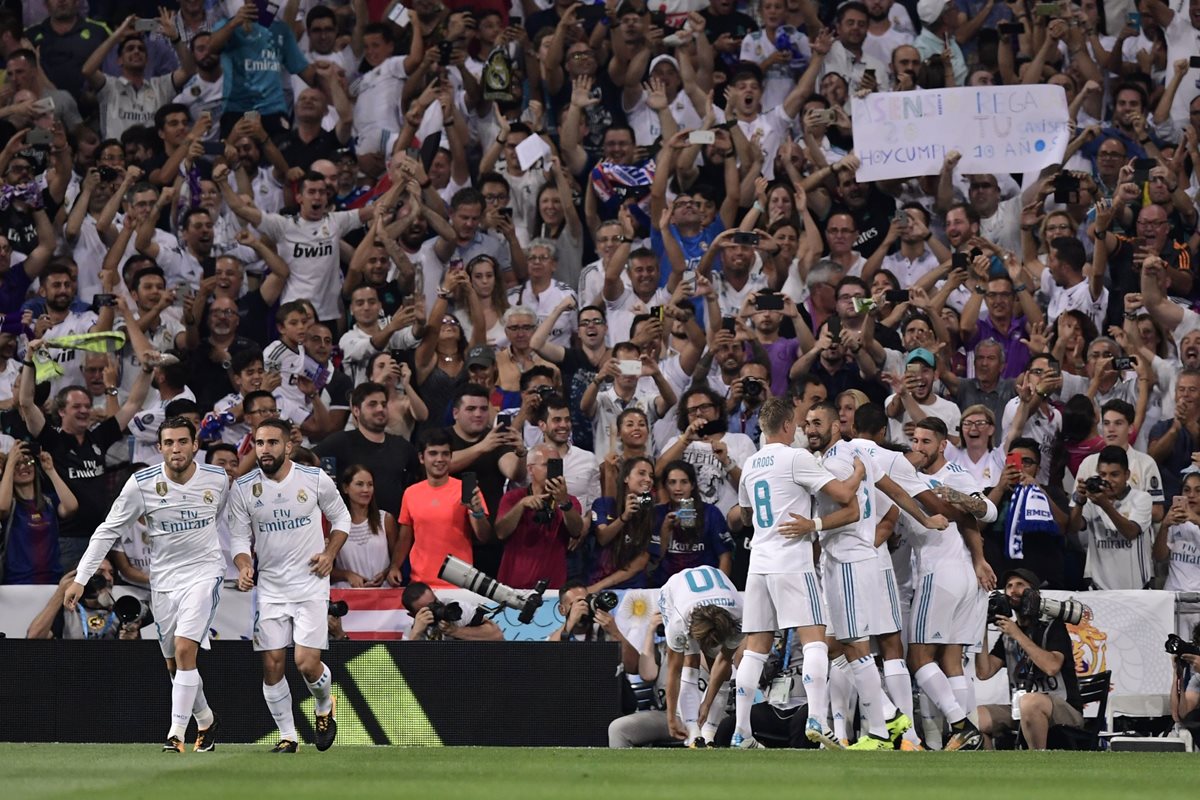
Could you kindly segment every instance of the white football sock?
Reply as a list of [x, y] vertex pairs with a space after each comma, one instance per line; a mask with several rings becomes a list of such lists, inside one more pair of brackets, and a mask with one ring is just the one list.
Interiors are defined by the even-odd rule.
[[681, 671], [681, 682], [678, 701], [678, 711], [680, 718], [687, 730], [689, 739], [694, 739], [701, 734], [697, 719], [701, 698], [699, 687], [699, 670], [695, 668], [684, 667]]
[[920, 695], [921, 722], [926, 745], [933, 750], [941, 750], [943, 746], [943, 734], [944, 720], [941, 714], [926, 693], [922, 691]]
[[718, 691], [702, 726], [701, 734], [707, 742], [712, 742], [715, 737], [720, 724], [725, 717], [730, 687], [727, 681]]
[[923, 694], [928, 696], [933, 705], [937, 707], [951, 724], [961, 721], [967, 715], [956, 699], [952, 686], [938, 664], [932, 662], [925, 665], [918, 670], [915, 676], [917, 683]]
[[849, 741], [848, 725], [853, 716], [854, 704], [858, 696], [854, 686], [853, 674], [846, 658], [843, 654], [830, 661], [828, 687], [835, 737], [840, 741]]
[[280, 738], [298, 742], [295, 726], [290, 689], [286, 678], [274, 685], [263, 684], [263, 696], [280, 732]]
[[316, 713], [320, 715], [329, 714], [333, 709], [331, 696], [332, 686], [330, 669], [322, 663], [322, 675], [314, 682], [305, 682], [316, 703]]
[[973, 683], [966, 674], [952, 677], [948, 679], [956, 700], [963, 709], [967, 716], [974, 724], [977, 720], [977, 708]]
[[830, 666], [827, 644], [823, 641], [807, 643], [803, 647], [802, 679], [808, 702], [809, 716], [818, 719], [824, 727], [826, 723], [826, 712], [829, 696], [829, 672]]
[[853, 661], [850, 665], [859, 697], [859, 707], [866, 722], [870, 733], [878, 738], [887, 739], [888, 735], [884, 710], [882, 681], [872, 656], [867, 655]]
[[183, 740], [185, 736], [187, 725], [192, 715], [191, 711], [200, 682], [200, 677], [197, 669], [185, 670], [176, 670], [173, 682], [172, 695], [171, 726], [168, 734], [168, 738], [173, 736]]
[[214, 719], [214, 715], [207, 702], [203, 689], [203, 681], [200, 677], [192, 707], [192, 715], [197, 721], [198, 728], [202, 730], [210, 727]]
[[911, 676], [904, 661], [900, 659], [886, 660], [883, 665], [884, 679], [888, 693], [900, 712], [905, 714], [913, 724], [904, 734], [904, 738], [914, 744], [920, 741], [915, 729], [916, 720], [914, 715], [912, 685]]
[[735, 733], [745, 737], [752, 736], [750, 715], [761, 677], [767, 658], [767, 654], [752, 652], [744, 651], [736, 672], [735, 725]]

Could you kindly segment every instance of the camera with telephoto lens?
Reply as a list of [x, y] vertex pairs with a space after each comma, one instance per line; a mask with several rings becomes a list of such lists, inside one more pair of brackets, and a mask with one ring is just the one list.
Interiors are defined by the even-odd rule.
[[143, 614], [143, 608], [139, 599], [132, 595], [125, 595], [116, 599], [113, 605], [113, 612], [121, 624], [126, 625], [141, 621]]
[[347, 602], [343, 600], [330, 600], [327, 604], [327, 614], [333, 617], [340, 618], [346, 616], [350, 610]]
[[987, 609], [987, 618], [989, 622], [998, 617], [1008, 618], [1012, 618], [1013, 614], [1013, 608], [1006, 593], [1002, 590], [995, 590], [989, 593]]
[[1164, 645], [1166, 652], [1175, 656], [1189, 655], [1194, 656], [1200, 656], [1200, 647], [1195, 644], [1184, 639], [1175, 634], [1169, 634]]
[[615, 609], [619, 602], [619, 598], [617, 594], [610, 590], [604, 590], [599, 592], [588, 594], [585, 599], [589, 609], [589, 613], [593, 615], [598, 611], [610, 612]]
[[1029, 589], [1021, 597], [1019, 608], [1020, 615], [1026, 617], [1035, 617], [1044, 622], [1060, 621], [1066, 624], [1077, 625], [1086, 616], [1090, 617], [1091, 613], [1089, 607], [1081, 602], [1072, 598], [1064, 600], [1058, 600], [1042, 597], [1038, 589]]
[[1086, 491], [1090, 493], [1099, 493], [1109, 489], [1109, 483], [1098, 475], [1094, 475], [1085, 480], [1084, 485]]
[[435, 600], [426, 606], [433, 616], [433, 624], [436, 625], [443, 622], [456, 623], [462, 620], [463, 614], [463, 610], [460, 604], [452, 601], [445, 603]]
[[485, 597], [520, 612], [518, 619], [524, 625], [532, 621], [534, 615], [543, 602], [542, 594], [548, 586], [548, 580], [539, 580], [532, 590], [516, 590], [495, 580], [463, 561], [451, 555], [446, 555], [438, 574], [440, 578], [454, 585]]

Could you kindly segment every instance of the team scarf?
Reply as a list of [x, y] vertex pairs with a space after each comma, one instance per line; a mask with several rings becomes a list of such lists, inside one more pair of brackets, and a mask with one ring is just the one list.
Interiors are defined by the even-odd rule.
[[1057, 535], [1059, 530], [1051, 512], [1048, 498], [1042, 489], [1034, 484], [1017, 486], [1013, 491], [1008, 507], [1005, 528], [1005, 541], [1007, 557], [1015, 560], [1024, 558], [1023, 545], [1024, 535], [1042, 533]]
[[[126, 338], [124, 333], [117, 331], [65, 335], [44, 340], [44, 344], [49, 348], [79, 350], [95, 353], [111, 353], [119, 351], [125, 344]], [[36, 382], [42, 383], [65, 375], [64, 371], [57, 361], [45, 354], [42, 349], [33, 354]]]

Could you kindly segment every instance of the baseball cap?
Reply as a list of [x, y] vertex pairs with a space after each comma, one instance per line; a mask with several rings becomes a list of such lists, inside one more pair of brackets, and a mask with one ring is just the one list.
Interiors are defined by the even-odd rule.
[[941, 16], [948, 4], [949, 0], [920, 0], [917, 5], [917, 10], [919, 18], [924, 24], [929, 25], [935, 24]]
[[1033, 571], [1023, 568], [1016, 568], [1005, 571], [997, 587], [1003, 589], [1009, 579], [1014, 576], [1019, 577], [1035, 589], [1039, 589], [1043, 582]]
[[490, 346], [484, 345], [476, 345], [469, 350], [464, 364], [468, 368], [475, 366], [485, 366], [489, 367], [494, 365], [496, 361], [494, 351]]
[[652, 59], [649, 66], [650, 73], [654, 70], [655, 66], [662, 62], [668, 62], [679, 72], [679, 64], [676, 58], [667, 54], [662, 54]]
[[905, 362], [906, 365], [918, 360], [922, 361], [932, 368], [936, 368], [936, 361], [935, 357], [928, 349], [922, 348], [915, 348], [906, 355]]

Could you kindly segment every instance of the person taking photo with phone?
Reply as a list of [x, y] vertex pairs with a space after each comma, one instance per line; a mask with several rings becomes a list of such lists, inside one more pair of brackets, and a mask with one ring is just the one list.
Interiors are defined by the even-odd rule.
[[494, 529], [497, 539], [506, 543], [497, 581], [517, 589], [533, 588], [541, 579], [549, 580], [549, 588], [561, 588], [567, 580], [567, 550], [576, 548], [586, 531], [579, 500], [568, 493], [566, 481], [563, 474], [563, 460], [554, 445], [542, 444], [531, 449], [526, 462], [531, 485], [509, 489], [501, 498]]

